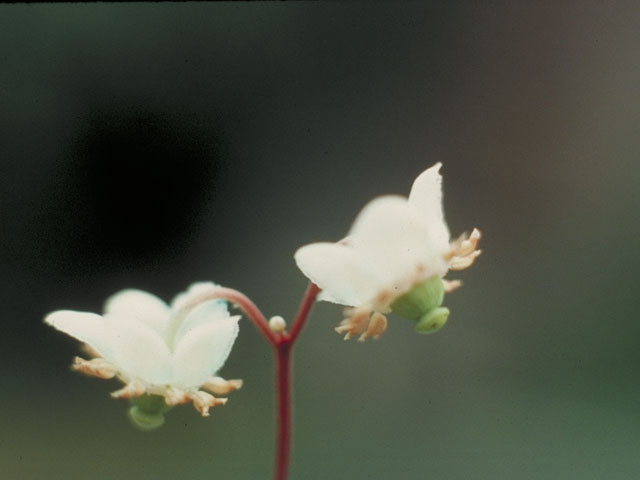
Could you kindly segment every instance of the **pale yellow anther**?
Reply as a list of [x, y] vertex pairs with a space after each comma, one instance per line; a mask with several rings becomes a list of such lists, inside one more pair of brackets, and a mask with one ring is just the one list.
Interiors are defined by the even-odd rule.
[[284, 331], [286, 327], [286, 323], [283, 317], [281, 316], [273, 316], [269, 321], [269, 329], [276, 333], [280, 333]]
[[344, 340], [348, 340], [358, 335], [358, 341], [363, 341], [370, 337], [377, 339], [387, 329], [387, 318], [382, 314], [378, 312], [372, 313], [372, 309], [368, 307], [357, 307], [359, 308], [347, 309], [344, 313], [349, 316], [343, 320], [334, 330], [339, 334], [345, 333]]
[[136, 381], [132, 381], [120, 389], [111, 393], [112, 398], [124, 398], [126, 399], [138, 397], [143, 395], [146, 393], [146, 389], [144, 385]]
[[468, 238], [463, 239], [459, 244], [457, 251], [455, 252], [455, 256], [466, 256], [472, 253], [476, 248], [479, 241], [481, 237], [481, 233], [476, 227], [474, 229]]
[[173, 406], [186, 403], [191, 400], [191, 396], [182, 390], [172, 387], [167, 389], [164, 393], [165, 401], [168, 405]]
[[455, 256], [450, 260], [450, 269], [456, 271], [465, 269], [472, 265], [477, 257], [482, 253], [482, 250], [475, 250], [468, 255], [463, 257]]
[[193, 402], [194, 406], [199, 413], [204, 417], [208, 417], [210, 408], [219, 405], [223, 405], [227, 403], [227, 398], [217, 398], [210, 394], [206, 392], [202, 391], [198, 391], [192, 395]]
[[366, 331], [359, 337], [358, 341], [363, 342], [369, 337], [373, 337], [374, 339], [378, 339], [383, 332], [387, 330], [387, 318], [380, 313], [376, 312], [371, 317]]
[[449, 293], [461, 287], [463, 283], [461, 280], [450, 280], [442, 279], [443, 287], [445, 293]]
[[481, 238], [481, 234], [480, 229], [474, 228], [470, 235], [463, 234], [451, 243], [449, 253], [444, 257], [448, 260], [457, 257], [466, 257], [474, 254], [478, 243]]
[[102, 358], [96, 358], [89, 360], [82, 359], [81, 357], [74, 357], [73, 362], [71, 366], [72, 370], [91, 376], [93, 376], [104, 379], [109, 379], [114, 377], [117, 373], [117, 369], [110, 363]]
[[210, 377], [202, 387], [204, 389], [214, 394], [219, 395], [225, 395], [233, 391], [241, 388], [244, 382], [240, 379], [225, 380], [224, 378], [213, 376], [215, 377]]
[[343, 320], [334, 330], [340, 334], [347, 332], [343, 340], [349, 340], [351, 337], [360, 335], [365, 332], [368, 326], [371, 313], [371, 309], [366, 307], [357, 307], [359, 308], [347, 309], [344, 313], [349, 316]]

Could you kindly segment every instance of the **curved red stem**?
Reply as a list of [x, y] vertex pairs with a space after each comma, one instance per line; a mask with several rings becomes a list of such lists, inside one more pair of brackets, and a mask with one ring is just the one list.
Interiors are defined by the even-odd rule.
[[276, 436], [275, 471], [274, 476], [275, 480], [286, 480], [288, 475], [291, 440], [291, 354], [292, 348], [304, 325], [320, 290], [315, 284], [310, 283], [305, 292], [301, 304], [292, 324], [290, 332], [275, 333], [270, 330], [268, 321], [255, 304], [244, 294], [236, 290], [224, 287], [217, 287], [194, 298], [181, 308], [183, 316], [202, 302], [213, 299], [224, 299], [240, 307], [274, 349], [276, 360], [277, 431]]
[[260, 332], [271, 345], [276, 346], [279, 340], [277, 335], [269, 329], [268, 321], [251, 299], [241, 292], [230, 288], [222, 287], [216, 287], [195, 297], [182, 307], [182, 312], [187, 312], [204, 301], [215, 299], [224, 299], [238, 306], [254, 324]]
[[297, 314], [294, 320], [290, 331], [288, 337], [292, 343], [296, 340], [301, 331], [315, 301], [317, 296], [321, 291], [319, 287], [313, 283], [309, 283], [304, 295]]

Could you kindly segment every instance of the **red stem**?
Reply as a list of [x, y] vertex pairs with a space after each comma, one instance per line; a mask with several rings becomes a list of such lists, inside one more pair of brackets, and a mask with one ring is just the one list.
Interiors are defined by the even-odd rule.
[[293, 345], [299, 335], [310, 312], [320, 290], [315, 284], [310, 283], [306, 290], [290, 331], [277, 334], [270, 330], [268, 321], [259, 309], [246, 295], [236, 290], [223, 287], [218, 287], [194, 298], [187, 304], [183, 306], [179, 315], [185, 315], [202, 302], [217, 298], [224, 299], [235, 304], [240, 307], [274, 349], [276, 360], [277, 429], [276, 438], [275, 472], [274, 476], [275, 480], [286, 480], [288, 475], [291, 439], [291, 353]]
[[254, 324], [260, 332], [271, 345], [276, 346], [278, 342], [278, 337], [270, 330], [268, 322], [265, 317], [255, 304], [244, 294], [234, 289], [223, 287], [216, 287], [216, 288], [205, 292], [202, 294], [193, 298], [190, 302], [182, 307], [182, 311], [184, 315], [201, 303], [208, 300], [215, 299], [224, 299], [238, 306]]
[[297, 314], [294, 320], [288, 336], [292, 343], [295, 342], [302, 329], [307, 318], [315, 301], [317, 296], [320, 292], [320, 288], [316, 285], [312, 283], [309, 283], [300, 306]]
[[276, 381], [277, 403], [277, 439], [274, 480], [286, 480], [288, 475], [291, 439], [291, 382], [291, 353], [293, 345], [302, 329], [320, 290], [316, 285], [310, 283], [306, 291], [289, 333], [283, 332], [278, 338], [277, 343], [274, 347], [276, 358]]
[[276, 434], [277, 442], [275, 456], [275, 465], [274, 480], [286, 480], [288, 473], [291, 439], [291, 348], [292, 344], [287, 341], [283, 341], [275, 348], [276, 360], [276, 380], [277, 402], [277, 430]]

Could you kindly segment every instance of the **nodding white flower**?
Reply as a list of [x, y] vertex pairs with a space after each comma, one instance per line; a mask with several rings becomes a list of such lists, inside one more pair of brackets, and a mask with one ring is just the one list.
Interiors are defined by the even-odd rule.
[[319, 299], [351, 307], [345, 311], [347, 318], [335, 329], [339, 333], [346, 333], [345, 339], [358, 335], [361, 341], [371, 336], [377, 338], [387, 327], [386, 314], [392, 311], [419, 321], [415, 329], [423, 334], [434, 331], [443, 325], [449, 310], [441, 306], [443, 293], [459, 287], [462, 282], [441, 280], [449, 270], [460, 270], [469, 267], [482, 251], [476, 249], [481, 233], [476, 229], [452, 242], [443, 213], [440, 162], [416, 177], [408, 198], [394, 195], [383, 196], [370, 201], [358, 215], [347, 237], [336, 243], [315, 243], [301, 247], [295, 254], [296, 263], [303, 273], [322, 290]]
[[104, 379], [116, 377], [125, 383], [124, 387], [112, 393], [112, 397], [133, 399], [134, 407], [129, 413], [139, 426], [152, 428], [165, 419], [160, 415], [166, 407], [192, 401], [197, 410], [204, 416], [208, 416], [210, 407], [226, 403], [227, 398], [217, 398], [203, 390], [222, 395], [241, 387], [241, 380], [225, 380], [215, 375], [227, 359], [238, 333], [240, 316], [230, 316], [225, 300], [209, 300], [192, 307], [194, 299], [216, 286], [212, 283], [195, 283], [185, 292], [176, 296], [170, 306], [152, 294], [132, 289], [120, 291], [106, 301], [103, 315], [67, 310], [54, 311], [45, 318], [46, 323], [86, 344], [85, 349], [93, 358], [89, 360], [76, 357], [72, 366], [74, 370]]

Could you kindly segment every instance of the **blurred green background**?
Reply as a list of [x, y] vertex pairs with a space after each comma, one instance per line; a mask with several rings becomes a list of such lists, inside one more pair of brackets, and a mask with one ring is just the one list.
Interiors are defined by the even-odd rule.
[[295, 350], [295, 436], [291, 479], [637, 479], [640, 473], [639, 303], [636, 284], [640, 165], [640, 6], [635, 2], [516, 2], [309, 4], [304, 3], [0, 5], [0, 268], [2, 307], [0, 426], [0, 479], [265, 479], [271, 476], [274, 425], [271, 351], [248, 322], [241, 323], [241, 335], [221, 374], [246, 380], [245, 387], [203, 421], [190, 406], [172, 410], [163, 429], [150, 434], [135, 431], [126, 420], [126, 403], [108, 398], [118, 383], [84, 378], [67, 369], [78, 343], [42, 325], [43, 315], [58, 308], [99, 311], [105, 298], [123, 287], [138, 287], [168, 299], [196, 280], [211, 280], [246, 291], [267, 314], [292, 318], [306, 282], [293, 263], [292, 252], [307, 242], [341, 239], [359, 210], [370, 198], [387, 193], [407, 194], [414, 176], [437, 161], [443, 162], [446, 215], [453, 235], [480, 226], [484, 253], [473, 268], [460, 274], [466, 286], [445, 299], [452, 313], [447, 326], [435, 336], [416, 336], [409, 321], [392, 317], [388, 332], [377, 342], [344, 342], [331, 329], [340, 319], [340, 307], [319, 304]]

